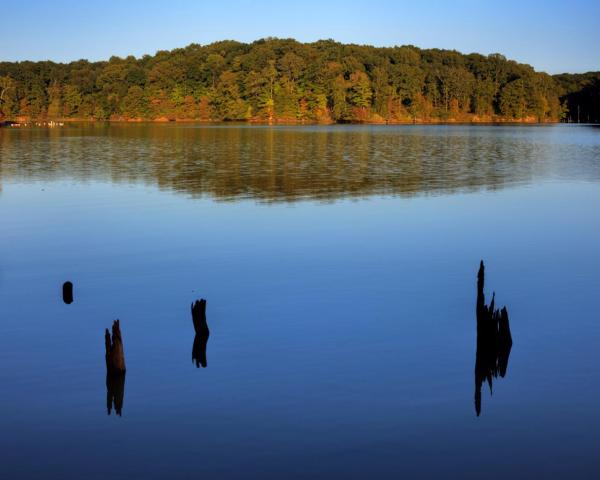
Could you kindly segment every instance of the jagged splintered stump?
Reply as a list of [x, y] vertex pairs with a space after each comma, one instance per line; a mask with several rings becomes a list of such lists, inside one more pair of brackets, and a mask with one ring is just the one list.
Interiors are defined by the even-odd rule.
[[119, 321], [118, 319], [113, 322], [112, 329], [112, 339], [108, 329], [105, 330], [106, 365], [108, 373], [125, 373], [126, 370], [124, 354], [123, 343], [120, 328]]
[[65, 304], [71, 304], [73, 301], [73, 286], [72, 282], [68, 281], [63, 284], [62, 292], [63, 296], [63, 300]]
[[209, 331], [206, 318], [206, 299], [202, 299], [190, 305], [194, 328], [196, 333], [194, 340], [192, 354], [192, 359], [198, 368], [201, 364], [204, 369], [207, 366], [206, 349], [209, 336]]
[[484, 286], [485, 280], [485, 269], [483, 261], [481, 261], [477, 279], [477, 300], [476, 307], [477, 329], [477, 344], [475, 374], [475, 405], [477, 416], [481, 414], [481, 392], [482, 384], [487, 380], [492, 393], [493, 378], [504, 377], [507, 371], [509, 357], [512, 346], [512, 339], [507, 311], [506, 307], [495, 309], [495, 291], [489, 306], [485, 304]]

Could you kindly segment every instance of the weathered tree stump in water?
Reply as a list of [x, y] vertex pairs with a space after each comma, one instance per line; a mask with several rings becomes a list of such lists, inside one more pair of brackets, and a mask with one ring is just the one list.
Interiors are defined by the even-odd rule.
[[108, 329], [105, 330], [105, 342], [106, 354], [105, 354], [107, 370], [108, 373], [125, 373], [126, 370], [125, 363], [123, 343], [120, 328], [119, 321], [118, 319], [113, 322], [112, 329], [112, 339]]
[[192, 360], [196, 363], [197, 369], [201, 364], [204, 369], [207, 366], [206, 349], [209, 336], [209, 331], [206, 318], [206, 299], [202, 299], [192, 304], [191, 309], [193, 323], [196, 334], [194, 340], [192, 354]]
[[481, 414], [481, 387], [486, 380], [492, 392], [493, 378], [504, 377], [507, 371], [509, 357], [512, 346], [512, 339], [507, 311], [506, 307], [495, 309], [495, 292], [488, 307], [485, 303], [484, 287], [485, 279], [485, 268], [482, 260], [478, 271], [477, 290], [476, 314], [477, 322], [477, 343], [475, 373], [475, 405], [477, 416]]
[[197, 300], [191, 306], [191, 310], [194, 328], [197, 334], [206, 333], [207, 335], [209, 331], [208, 328], [206, 318], [206, 299]]
[[63, 284], [62, 292], [63, 296], [63, 300], [65, 304], [71, 304], [73, 301], [73, 286], [72, 282], [68, 281]]

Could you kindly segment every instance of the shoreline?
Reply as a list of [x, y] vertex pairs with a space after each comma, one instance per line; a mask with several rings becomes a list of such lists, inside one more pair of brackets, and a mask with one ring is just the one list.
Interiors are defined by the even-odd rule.
[[20, 118], [22, 119], [0, 121], [0, 128], [23, 128], [42, 127], [51, 128], [62, 127], [68, 124], [128, 124], [132, 125], [139, 124], [196, 124], [210, 126], [223, 125], [274, 126], [308, 126], [359, 125], [380, 126], [433, 125], [489, 125], [493, 126], [514, 125], [543, 125], [572, 124], [576, 123], [553, 120], [540, 121], [529, 119], [482, 119], [460, 120], [455, 119], [443, 120], [424, 120], [420, 119], [413, 121], [346, 121], [342, 122], [294, 121], [284, 121], [232, 120], [218, 121], [194, 119], [113, 119], [101, 120], [82, 118], [62, 118], [50, 120], [42, 119], [33, 120]]

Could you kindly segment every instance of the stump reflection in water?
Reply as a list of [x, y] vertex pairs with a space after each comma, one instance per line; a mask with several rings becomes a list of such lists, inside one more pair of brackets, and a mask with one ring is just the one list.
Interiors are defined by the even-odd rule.
[[125, 377], [125, 373], [115, 372], [107, 372], [106, 378], [107, 398], [106, 400], [107, 404], [107, 414], [110, 415], [113, 407], [114, 407], [115, 412], [118, 416], [122, 416], [122, 410], [124, 397]]
[[195, 335], [192, 352], [192, 359], [198, 369], [201, 364], [204, 369], [207, 365], [206, 352], [207, 344], [210, 332], [209, 331], [206, 318], [206, 299], [201, 299], [196, 301], [191, 307], [192, 318], [195, 331]]
[[105, 356], [107, 372], [106, 376], [107, 398], [107, 412], [110, 416], [113, 405], [117, 415], [121, 416], [124, 396], [125, 376], [126, 371], [123, 344], [120, 328], [119, 320], [114, 320], [112, 327], [112, 336], [108, 329], [105, 330]]

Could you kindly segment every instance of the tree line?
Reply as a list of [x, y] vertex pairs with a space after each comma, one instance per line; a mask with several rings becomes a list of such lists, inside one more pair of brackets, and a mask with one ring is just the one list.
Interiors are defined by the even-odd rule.
[[553, 77], [561, 88], [565, 111], [565, 120], [570, 122], [579, 123], [600, 123], [600, 72], [590, 72], [581, 74], [560, 74]]
[[[588, 94], [576, 89], [582, 82], [566, 75], [554, 77], [499, 55], [462, 54], [456, 51], [418, 48], [413, 46], [379, 47], [339, 43], [332, 40], [303, 43], [290, 39], [267, 38], [249, 44], [232, 41], [222, 41], [207, 45], [192, 44], [187, 47], [140, 57], [112, 57], [107, 61], [92, 62], [81, 60], [65, 64], [48, 61], [0, 62], [0, 118], [120, 120], [173, 120], [285, 122], [390, 122], [469, 121], [555, 121], [573, 117], [571, 97], [580, 93], [582, 103]], [[594, 92], [597, 98], [597, 77]]]

